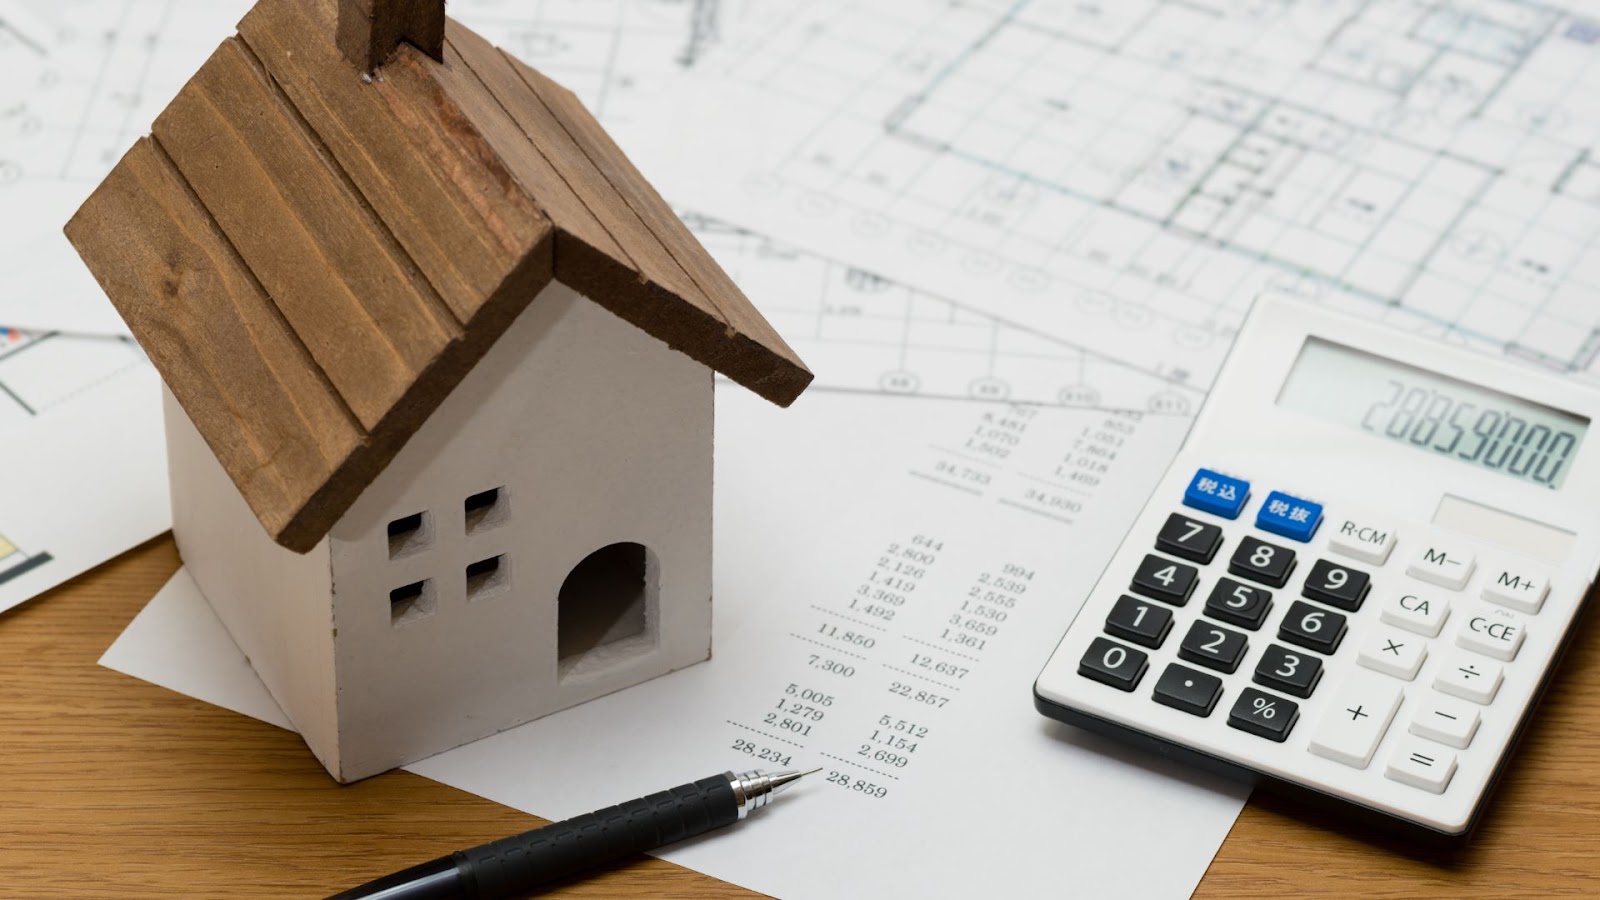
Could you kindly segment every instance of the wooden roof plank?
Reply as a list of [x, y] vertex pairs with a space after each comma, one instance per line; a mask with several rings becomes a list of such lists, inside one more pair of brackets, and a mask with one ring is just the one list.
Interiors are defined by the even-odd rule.
[[[532, 92], [499, 50], [465, 28], [450, 31], [450, 47], [477, 78], [452, 93], [463, 106], [486, 93], [515, 121], [524, 138], [504, 155], [507, 159], [541, 158], [559, 175], [562, 185], [579, 199], [588, 215], [566, 218], [549, 209], [554, 224], [584, 237], [588, 218], [596, 219], [625, 255], [617, 259], [667, 292], [705, 309], [715, 306], [661, 242], [552, 113]], [[439, 73], [442, 80], [450, 76], [448, 66]], [[606, 245], [593, 244], [599, 250]]]
[[367, 429], [371, 429], [412, 385], [421, 371], [461, 332], [442, 302], [398, 247], [238, 39], [225, 41], [155, 122], [154, 137], [168, 153], [307, 348]]
[[460, 46], [470, 47], [483, 39], [453, 20], [448, 20], [443, 66], [432, 69], [429, 76], [437, 79], [451, 99], [459, 105], [463, 114], [478, 127], [484, 138], [529, 193], [546, 217], [636, 274], [636, 270], [629, 256], [545, 156], [532, 148], [522, 128], [461, 53]]
[[576, 147], [599, 178], [603, 179], [619, 203], [624, 204], [652, 235], [647, 245], [662, 247], [674, 266], [688, 275], [697, 291], [680, 295], [727, 325], [731, 340], [723, 341], [722, 354], [715, 368], [765, 397], [786, 406], [813, 380], [810, 371], [694, 236], [581, 103], [573, 93], [502, 51], [501, 55]]
[[67, 225], [68, 236], [130, 326], [267, 531], [277, 534], [364, 439], [360, 427], [172, 164], [151, 139], [140, 140]]
[[450, 308], [458, 323], [467, 323], [551, 226], [522, 187], [427, 74], [434, 63], [410, 46], [401, 46], [386, 66], [368, 79], [359, 78], [331, 41], [336, 21], [335, 0], [261, 0], [239, 25], [242, 37]]

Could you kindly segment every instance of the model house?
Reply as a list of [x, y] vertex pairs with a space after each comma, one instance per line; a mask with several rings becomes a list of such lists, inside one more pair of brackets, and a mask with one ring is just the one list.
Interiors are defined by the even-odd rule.
[[570, 93], [443, 16], [443, 0], [261, 0], [70, 221], [68, 235], [164, 377], [175, 534], [185, 563], [227, 628], [319, 759], [341, 781], [360, 779], [708, 658], [711, 634], [712, 371], [787, 406], [812, 376]]

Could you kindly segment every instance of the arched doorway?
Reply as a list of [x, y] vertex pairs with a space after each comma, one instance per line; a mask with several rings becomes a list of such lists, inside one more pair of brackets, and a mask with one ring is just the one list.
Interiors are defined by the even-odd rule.
[[558, 593], [558, 670], [560, 679], [609, 667], [653, 648], [659, 580], [658, 566], [653, 555], [642, 543], [624, 542], [604, 546], [585, 557], [568, 575]]

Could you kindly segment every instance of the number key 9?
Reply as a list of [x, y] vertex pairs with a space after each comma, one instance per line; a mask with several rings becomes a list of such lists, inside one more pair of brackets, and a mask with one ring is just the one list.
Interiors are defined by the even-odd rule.
[[1348, 611], [1358, 611], [1370, 589], [1370, 578], [1366, 573], [1340, 566], [1325, 560], [1317, 560], [1303, 587], [1303, 596]]

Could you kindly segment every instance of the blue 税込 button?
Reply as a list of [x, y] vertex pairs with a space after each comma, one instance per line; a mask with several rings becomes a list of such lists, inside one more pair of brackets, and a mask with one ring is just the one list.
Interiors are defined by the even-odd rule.
[[1185, 492], [1184, 505], [1229, 519], [1236, 519], [1248, 499], [1250, 486], [1248, 481], [1230, 477], [1202, 467], [1196, 473]]
[[1256, 525], [1259, 529], [1300, 542], [1308, 542], [1314, 534], [1322, 519], [1324, 508], [1319, 504], [1274, 490], [1266, 499], [1257, 515]]

